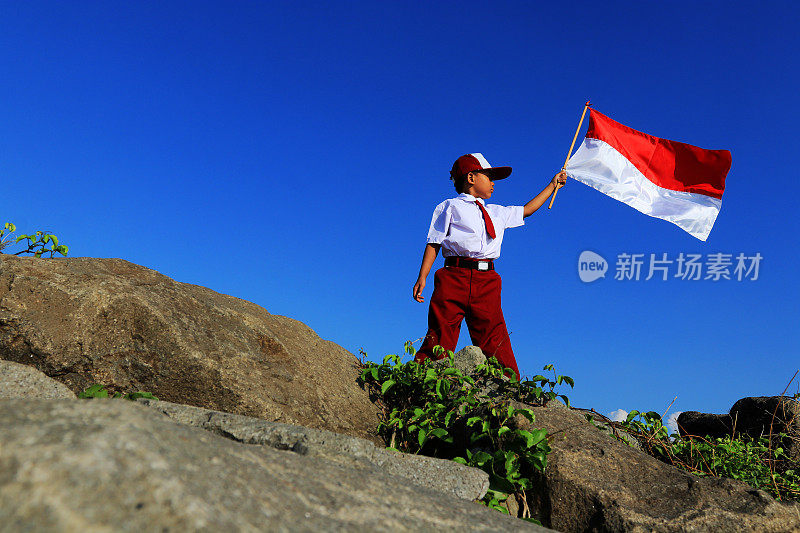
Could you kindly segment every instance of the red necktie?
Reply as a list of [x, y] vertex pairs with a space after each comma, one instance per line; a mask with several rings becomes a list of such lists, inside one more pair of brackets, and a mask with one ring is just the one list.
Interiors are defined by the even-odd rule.
[[485, 223], [487, 233], [490, 238], [494, 239], [496, 236], [493, 224], [490, 218], [488, 213], [480, 202], [476, 201], [476, 203], [480, 209]]

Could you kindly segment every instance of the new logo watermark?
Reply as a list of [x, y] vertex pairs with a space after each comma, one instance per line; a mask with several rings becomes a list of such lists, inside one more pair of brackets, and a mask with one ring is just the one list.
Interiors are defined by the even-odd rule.
[[578, 271], [581, 281], [587, 283], [592, 282], [600, 278], [605, 276], [608, 266], [607, 261], [597, 253], [588, 250], [581, 252], [578, 262]]
[[[754, 281], [758, 279], [763, 256], [758, 252], [752, 255], [723, 253], [719, 252], [706, 254], [686, 253], [681, 252], [676, 255], [662, 254], [628, 253], [623, 252], [616, 255], [614, 280], [621, 281], [631, 280], [635, 281], [657, 279], [664, 281], [675, 279], [686, 281], [710, 280], [715, 282], [724, 280], [747, 281]], [[587, 250], [580, 253], [578, 264], [578, 273], [582, 282], [589, 283], [605, 277], [609, 269], [607, 261], [599, 254]]]

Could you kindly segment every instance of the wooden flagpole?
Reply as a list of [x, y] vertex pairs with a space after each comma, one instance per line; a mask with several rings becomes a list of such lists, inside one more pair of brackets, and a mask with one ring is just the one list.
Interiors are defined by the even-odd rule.
[[[583, 122], [586, 112], [591, 105], [590, 101], [587, 101], [586, 103], [577, 129], [564, 164], [560, 170], [564, 171], [569, 160]], [[558, 190], [558, 188], [556, 188], [553, 193], [547, 209], [551, 209]]]

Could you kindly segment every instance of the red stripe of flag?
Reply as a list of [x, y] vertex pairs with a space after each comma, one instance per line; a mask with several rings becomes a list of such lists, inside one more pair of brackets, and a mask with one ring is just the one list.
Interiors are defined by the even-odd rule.
[[657, 186], [667, 189], [701, 194], [720, 199], [724, 191], [725, 178], [731, 166], [731, 153], [727, 150], [708, 150], [684, 143], [664, 139], [643, 133], [621, 124], [591, 108], [590, 113], [590, 125], [586, 137], [597, 139], [608, 144], [624, 156], [647, 178]]

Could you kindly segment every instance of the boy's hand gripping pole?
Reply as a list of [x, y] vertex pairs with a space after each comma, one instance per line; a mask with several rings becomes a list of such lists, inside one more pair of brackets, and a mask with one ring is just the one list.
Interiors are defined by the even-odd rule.
[[[561, 171], [564, 171], [569, 160], [583, 122], [586, 112], [591, 105], [590, 101], [587, 101], [586, 103], [577, 129], [564, 164], [561, 169]], [[552, 208], [552, 206], [558, 190], [558, 188], [556, 188], [553, 193], [549, 202], [548, 209]]]

